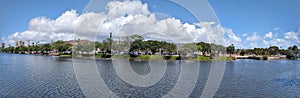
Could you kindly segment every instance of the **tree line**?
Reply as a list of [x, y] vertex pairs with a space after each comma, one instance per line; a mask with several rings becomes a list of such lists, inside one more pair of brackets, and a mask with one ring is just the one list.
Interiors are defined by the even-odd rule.
[[300, 51], [296, 45], [289, 47], [286, 49], [281, 49], [277, 46], [271, 46], [267, 48], [262, 48], [246, 49], [238, 49], [234, 51], [235, 54], [239, 54], [243, 56], [247, 54], [250, 55], [257, 55], [266, 56], [266, 55], [270, 56], [274, 56], [287, 55], [285, 56], [289, 59], [296, 59], [300, 57]]
[[[64, 54], [71, 54], [72, 52], [76, 54], [83, 54], [87, 53], [94, 54], [109, 54], [107, 55], [116, 54], [120, 54], [124, 53], [132, 55], [143, 55], [145, 54], [150, 55], [160, 53], [158, 54], [177, 55], [191, 55], [214, 56], [220, 56], [220, 54], [229, 54], [230, 56], [234, 54], [244, 55], [248, 54], [249, 55], [274, 55], [272, 56], [281, 55], [286, 55], [290, 59], [297, 59], [300, 53], [297, 46], [292, 46], [287, 49], [281, 49], [276, 46], [271, 46], [268, 48], [241, 49], [235, 49], [235, 46], [232, 44], [227, 47], [211, 43], [200, 42], [196, 43], [173, 43], [164, 41], [152, 40], [145, 40], [142, 36], [136, 35], [132, 35], [124, 37], [120, 40], [115, 40], [108, 38], [100, 42], [83, 41], [77, 40], [76, 43], [71, 44], [65, 41], [60, 40], [53, 43], [47, 44], [38, 45], [33, 43], [27, 47], [23, 46], [14, 47], [12, 46], [6, 48], [1, 51], [8, 53], [45, 53], [56, 52]], [[196, 53], [202, 53], [200, 54], [194, 54]]]
[[212, 47], [221, 48], [223, 49], [224, 47], [220, 45], [211, 44], [203, 42], [182, 44], [182, 45], [181, 49], [178, 49], [177, 44], [164, 41], [150, 40], [145, 40], [142, 36], [136, 35], [130, 35], [132, 36], [128, 36], [124, 37], [122, 41], [115, 41], [109, 38], [106, 39], [101, 42], [95, 41], [97, 42], [85, 41], [76, 41], [76, 44], [71, 44], [60, 40], [53, 43], [39, 45], [32, 43], [32, 45], [24, 46], [20, 46], [16, 47], [12, 46], [5, 48], [3, 51], [7, 53], [40, 53], [58, 52], [59, 53], [68, 53], [72, 52], [76, 54], [82, 54], [86, 52], [91, 52], [97, 50], [101, 51], [97, 53], [101, 53], [108, 54], [115, 53], [117, 54], [122, 52], [124, 53], [128, 52], [130, 54], [142, 54], [140, 53], [152, 55], [160, 52], [160, 54], [165, 53], [170, 54], [168, 55], [179, 54], [183, 54], [187, 52], [201, 52], [204, 54], [202, 55], [207, 55], [211, 53], [211, 51]]
[[57, 41], [53, 43], [49, 44], [45, 44], [39, 45], [32, 43], [32, 45], [28, 45], [27, 47], [25, 46], [17, 46], [19, 47], [10, 46], [4, 49], [3, 51], [7, 53], [27, 53], [25, 52], [32, 53], [47, 53], [51, 51], [54, 52], [62, 52], [71, 51], [72, 49], [72, 45], [67, 43], [64, 41], [58, 40], [60, 41]]

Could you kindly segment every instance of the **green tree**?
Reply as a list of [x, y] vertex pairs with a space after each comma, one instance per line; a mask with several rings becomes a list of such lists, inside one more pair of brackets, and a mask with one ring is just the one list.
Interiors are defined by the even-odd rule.
[[27, 47], [21, 46], [20, 51], [24, 52], [27, 51]]
[[279, 51], [279, 48], [276, 46], [271, 46], [267, 49], [269, 50], [269, 55], [277, 55]]
[[69, 48], [73, 46], [70, 44], [64, 43], [66, 42], [59, 40], [61, 41], [57, 41], [52, 44], [52, 48], [53, 50], [57, 50], [59, 52], [64, 52], [71, 49], [72, 48]]
[[30, 52], [31, 52], [35, 50], [35, 47], [34, 46], [30, 46], [26, 49]]
[[194, 43], [188, 43], [183, 45], [181, 50], [180, 51], [181, 56], [186, 57], [189, 55], [187, 54], [191, 54], [188, 56], [193, 56], [193, 57], [197, 55], [194, 55], [194, 52], [198, 52], [199, 51], [196, 44]]
[[284, 49], [280, 49], [279, 52], [281, 55], [286, 55], [288, 51]]
[[203, 48], [202, 45], [198, 44], [196, 44], [196, 47], [198, 51], [202, 51]]
[[202, 52], [203, 55], [207, 55], [206, 54], [211, 52], [211, 45], [207, 43], [201, 42], [196, 44], [198, 50]]
[[297, 46], [295, 45], [291, 47], [288, 47], [287, 54], [287, 58], [290, 59], [297, 59], [299, 54], [299, 50]]
[[260, 48], [254, 48], [254, 54], [259, 55], [263, 55], [264, 51], [264, 49]]
[[71, 51], [72, 49], [72, 45], [70, 44], [64, 44], [63, 48], [62, 49], [63, 52], [67, 51]]
[[96, 50], [97, 48], [101, 49], [102, 45], [100, 42], [95, 42], [95, 46]]
[[[227, 50], [227, 48], [221, 45], [219, 45], [212, 43], [211, 46], [211, 56], [216, 57], [223, 56], [220, 54], [225, 54]], [[234, 50], [234, 52], [235, 52], [235, 51]]]
[[20, 47], [15, 47], [14, 51], [15, 53], [19, 53], [20, 51]]
[[44, 54], [46, 52], [47, 54], [50, 50], [51, 52], [51, 45], [49, 44], [45, 44], [41, 46], [41, 50]]
[[129, 52], [133, 51], [145, 50], [145, 45], [144, 47], [143, 40], [141, 39], [137, 39], [131, 43], [131, 46], [129, 51], [131, 51]]
[[17, 47], [13, 50], [17, 53], [25, 53], [23, 52], [27, 51], [27, 47], [21, 46]]
[[299, 54], [299, 50], [297, 46], [295, 44], [291, 49], [297, 56]]
[[129, 40], [131, 44], [130, 43], [130, 47], [129, 52], [141, 50], [145, 50], [145, 47], [143, 42], [144, 38], [142, 36], [135, 34], [136, 35], [132, 35], [125, 38], [125, 39]]
[[287, 53], [287, 58], [290, 59], [296, 59], [297, 57], [295, 53], [291, 50], [288, 50]]
[[243, 56], [247, 53], [246, 52], [243, 48], [240, 53], [241, 56]]
[[[161, 42], [154, 40], [147, 40], [149, 41], [145, 41], [144, 44], [146, 48], [151, 50], [152, 54], [155, 54], [159, 49], [160, 48], [162, 47]], [[148, 51], [147, 50], [147, 52], [148, 52]]]
[[94, 43], [90, 42], [81, 42], [77, 44], [77, 48], [79, 48], [75, 50], [85, 52], [90, 52], [94, 50], [95, 48]]
[[230, 57], [231, 57], [235, 50], [235, 48], [233, 44], [230, 45], [232, 46], [227, 47], [227, 53], [231, 54], [230, 55]]
[[38, 45], [34, 46], [34, 51], [38, 52], [39, 50], [40, 52], [40, 46], [36, 46]]
[[[161, 41], [161, 45], [164, 50], [165, 51], [170, 53], [171, 52], [176, 52], [177, 48], [177, 47], [174, 43], [170, 43], [163, 41]], [[195, 46], [195, 45], [194, 44], [194, 46]]]
[[5, 48], [5, 52], [8, 53], [14, 53], [15, 47], [11, 46], [7, 48]]
[[109, 38], [105, 39], [107, 40], [103, 40], [102, 45], [102, 46], [101, 50], [105, 52], [106, 53], [111, 53], [111, 51], [113, 40]]

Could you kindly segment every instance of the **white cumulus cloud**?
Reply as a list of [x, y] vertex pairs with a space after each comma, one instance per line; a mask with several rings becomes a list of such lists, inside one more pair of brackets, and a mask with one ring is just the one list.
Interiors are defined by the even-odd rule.
[[107, 4], [106, 8], [108, 11], [108, 16], [109, 16], [108, 18], [112, 19], [122, 16], [131, 15], [146, 14], [150, 14], [149, 10], [148, 9], [148, 5], [146, 4], [142, 4], [142, 2], [140, 1], [131, 1], [127, 0], [123, 2], [119, 1], [112, 1]]
[[280, 27], [276, 27], [272, 30], [276, 31], [280, 29]]
[[248, 36], [249, 35], [245, 33], [241, 35], [243, 36], [244, 37]]
[[293, 42], [299, 45], [300, 43], [300, 37], [299, 39], [300, 35], [300, 30], [297, 32], [292, 32], [294, 31], [284, 33], [284, 37], [285, 39]]
[[[299, 47], [300, 43], [300, 33], [299, 31], [297, 32], [292, 31], [288, 32], [285, 32], [283, 37], [279, 37], [278, 39], [278, 33], [274, 35], [276, 36], [273, 35], [273, 37], [271, 37], [272, 33], [269, 33], [265, 35], [265, 40], [264, 38], [263, 43], [266, 47], [271, 46], [276, 46], [280, 47], [285, 48], [295, 45], [298, 45]], [[270, 37], [267, 37], [268, 36]]]
[[246, 41], [256, 41], [260, 40], [261, 36], [260, 38], [260, 34], [259, 36], [255, 31], [253, 34], [253, 35], [246, 38]]
[[274, 33], [270, 32], [266, 34], [265, 37], [266, 38], [273, 38], [273, 34]]
[[75, 28], [74, 27], [76, 26], [78, 18], [78, 15], [75, 10], [72, 10], [64, 12], [61, 16], [54, 20], [48, 19], [50, 18], [42, 17], [38, 17], [31, 20], [29, 24], [29, 28], [28, 31], [45, 32], [65, 32], [72, 33]]

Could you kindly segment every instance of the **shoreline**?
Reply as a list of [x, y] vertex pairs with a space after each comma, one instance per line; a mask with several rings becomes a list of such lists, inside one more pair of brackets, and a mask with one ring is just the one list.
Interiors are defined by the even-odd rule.
[[288, 59], [284, 56], [254, 56], [250, 55], [248, 56], [234, 56], [235, 59], [248, 59], [261, 60], [277, 60]]
[[[17, 53], [8, 53], [2, 52], [0, 53], [9, 54], [13, 54], [30, 55], [48, 56], [55, 57], [72, 58], [74, 57], [79, 58], [83, 58], [100, 59], [108, 60], [117, 59], [121, 59], [138, 60], [142, 61], [153, 60], [166, 60], [171, 61], [182, 60], [199, 61], [220, 61], [224, 60], [229, 61], [241, 59], [245, 59], [260, 60], [287, 60], [287, 58], [286, 57], [270, 56], [241, 56], [223, 57], [218, 57], [214, 59], [209, 58], [211, 57], [205, 56], [189, 57], [182, 59], [181, 60], [179, 56], [170, 56], [152, 55], [143, 55], [135, 57], [125, 56], [119, 55], [115, 55], [107, 57], [102, 57], [98, 55], [104, 55], [102, 54], [94, 54], [90, 56], [86, 56], [78, 55], [80, 56], [75, 56], [71, 54], [63, 54], [57, 53], [41, 54], [43, 53], [35, 54]], [[56, 55], [53, 55], [54, 54]]]

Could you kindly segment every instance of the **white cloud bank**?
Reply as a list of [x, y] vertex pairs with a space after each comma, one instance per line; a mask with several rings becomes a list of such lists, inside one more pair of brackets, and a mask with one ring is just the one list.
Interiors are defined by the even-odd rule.
[[278, 34], [275, 34], [275, 36], [272, 32], [268, 32], [263, 38], [258, 35], [256, 34], [258, 33], [253, 33], [253, 35], [249, 37], [247, 37], [246, 41], [250, 43], [250, 47], [252, 48], [254, 47], [258, 47], [265, 48], [271, 46], [277, 46], [283, 48], [287, 48], [291, 46], [295, 45], [299, 46], [300, 44], [300, 28], [299, 31], [296, 32], [292, 31], [283, 33], [284, 36], [280, 38], [278, 38]]
[[113, 32], [114, 35], [122, 36], [134, 34], [138, 34], [140, 35], [153, 33], [157, 33], [161, 36], [148, 35], [149, 38], [165, 39], [169, 39], [174, 41], [178, 43], [183, 42], [196, 42], [200, 41], [209, 42], [213, 42], [221, 44], [224, 44], [224, 34], [228, 35], [227, 42], [241, 42], [241, 40], [232, 30], [228, 28], [224, 28], [214, 22], [203, 22], [192, 24], [187, 23], [183, 23], [178, 19], [173, 18], [169, 18], [161, 20], [156, 19], [155, 14], [151, 14], [148, 9], [148, 5], [144, 4], [140, 1], [126, 1], [122, 2], [118, 1], [110, 1], [106, 7], [108, 12], [98, 13], [88, 12], [80, 15], [74, 10], [70, 10], [63, 13], [62, 15], [55, 19], [50, 19], [46, 17], [38, 17], [31, 20], [29, 24], [28, 30], [21, 32], [17, 32], [13, 34], [8, 36], [7, 39], [10, 44], [14, 45], [15, 41], [23, 40], [27, 40], [45, 42], [49, 42], [59, 40], [70, 40], [79, 38], [83, 38], [95, 40], [95, 35], [108, 37], [109, 32]]

